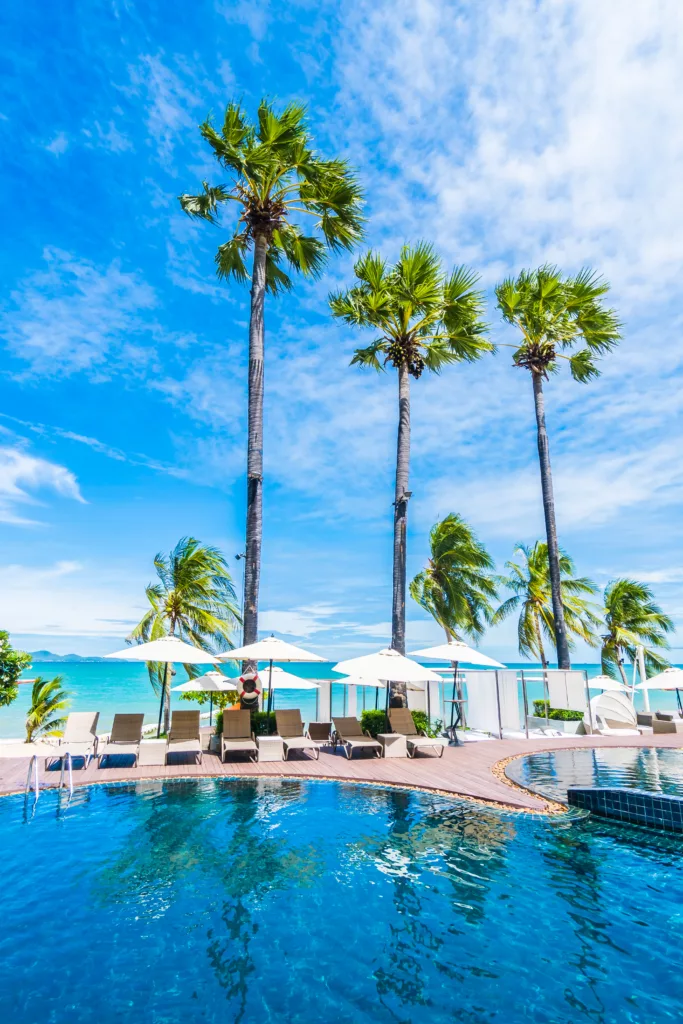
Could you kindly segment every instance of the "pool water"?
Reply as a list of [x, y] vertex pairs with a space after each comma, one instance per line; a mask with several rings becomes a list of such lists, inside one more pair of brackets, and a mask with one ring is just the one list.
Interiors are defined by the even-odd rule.
[[506, 773], [511, 780], [550, 798], [566, 803], [568, 786], [623, 787], [683, 796], [683, 749], [621, 747], [615, 748], [573, 749], [539, 752], [511, 761], [506, 768]]
[[45, 791], [35, 807], [17, 796], [0, 800], [0, 844], [4, 877], [0, 942], [0, 1019], [15, 1024], [241, 1022], [326, 1024], [480, 1022], [647, 1022], [653, 1024], [681, 1019], [680, 949], [683, 943], [683, 846], [681, 841], [589, 819], [518, 816], [425, 794], [321, 781], [201, 781], [90, 787], [75, 792], [70, 804]]

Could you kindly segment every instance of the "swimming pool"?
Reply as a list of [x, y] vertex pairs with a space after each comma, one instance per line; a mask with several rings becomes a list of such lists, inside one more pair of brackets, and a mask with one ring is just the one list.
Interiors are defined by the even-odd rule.
[[566, 803], [568, 786], [623, 787], [683, 796], [683, 749], [621, 747], [616, 748], [571, 749], [540, 752], [516, 759], [508, 764], [505, 770], [511, 780], [542, 795]]
[[231, 1022], [339, 1022], [343, 1024], [479, 1022], [663, 1022], [680, 1018], [679, 966], [683, 924], [682, 842], [627, 830], [603, 821], [519, 816], [427, 794], [323, 782], [202, 780], [185, 782], [98, 786], [76, 791], [69, 806], [53, 792], [43, 792], [33, 813], [19, 796], [0, 799], [0, 838], [3, 872], [3, 928], [0, 934], [0, 1017], [13, 1024]]

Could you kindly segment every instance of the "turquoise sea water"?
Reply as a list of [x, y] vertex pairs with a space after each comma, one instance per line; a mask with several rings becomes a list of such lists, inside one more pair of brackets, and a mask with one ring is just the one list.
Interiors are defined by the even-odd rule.
[[187, 1024], [531, 1024], [663, 1024], [681, 1020], [680, 950], [683, 939], [683, 843], [596, 819], [524, 817], [424, 794], [319, 781], [196, 782], [98, 786], [76, 791], [70, 804], [53, 792], [43, 791], [35, 809], [18, 796], [0, 799], [0, 844], [3, 851], [3, 927], [0, 933], [0, 1019], [15, 1024]]
[[[143, 712], [147, 723], [157, 722], [158, 701], [154, 694], [144, 664], [106, 663], [38, 663], [25, 675], [32, 678], [39, 676], [50, 678], [60, 674], [64, 686], [72, 695], [71, 710], [100, 710], [100, 731], [109, 729], [115, 712]], [[18, 699], [7, 708], [0, 708], [0, 739], [23, 736], [26, 712], [30, 702], [30, 686], [21, 685]], [[305, 721], [316, 720], [316, 694], [312, 690], [283, 691], [276, 696], [276, 707], [300, 707]], [[332, 663], [288, 664], [283, 666], [287, 671], [305, 678], [332, 678]], [[346, 687], [337, 684], [332, 691], [332, 714], [343, 714], [345, 709]], [[652, 707], [666, 709], [675, 707], [675, 693], [658, 693], [650, 695]], [[358, 687], [358, 708], [375, 707], [375, 690]], [[541, 684], [531, 684], [528, 689], [529, 702], [543, 696]], [[600, 673], [599, 665], [575, 665], [580, 669], [587, 669], [589, 678]], [[172, 707], [187, 708], [193, 706], [181, 700], [178, 694], [172, 694]], [[178, 666], [173, 686], [187, 680], [182, 666]], [[540, 666], [510, 664], [531, 671], [540, 670]], [[267, 678], [267, 668], [261, 672], [263, 683]], [[641, 699], [638, 695], [636, 702], [639, 707]], [[208, 703], [201, 709], [208, 711]]]

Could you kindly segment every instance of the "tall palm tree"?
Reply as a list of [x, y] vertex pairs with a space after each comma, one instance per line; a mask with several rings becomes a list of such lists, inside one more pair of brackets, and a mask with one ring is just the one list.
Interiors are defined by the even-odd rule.
[[624, 684], [628, 686], [623, 665], [625, 653], [634, 663], [639, 645], [644, 647], [646, 670], [650, 672], [661, 671], [670, 664], [657, 650], [668, 648], [666, 634], [674, 630], [674, 623], [655, 602], [651, 589], [646, 584], [625, 578], [610, 581], [604, 590], [604, 614], [607, 633], [603, 636], [602, 657], [602, 671], [613, 676], [617, 669]]
[[[448, 363], [475, 360], [494, 347], [484, 338], [487, 328], [482, 318], [484, 306], [482, 293], [476, 290], [477, 275], [465, 267], [458, 267], [446, 275], [432, 246], [422, 242], [414, 246], [404, 245], [396, 263], [391, 267], [377, 254], [370, 251], [357, 261], [354, 268], [357, 284], [344, 293], [330, 295], [331, 314], [352, 326], [372, 329], [380, 335], [367, 347], [356, 350], [352, 363], [382, 371], [389, 363], [397, 370], [399, 410], [394, 512], [393, 589], [392, 614], [392, 648], [405, 654], [406, 545], [410, 449], [410, 378], [419, 379], [425, 369], [437, 373]], [[403, 688], [396, 684], [394, 690], [403, 693]]]
[[469, 525], [458, 514], [449, 514], [430, 530], [430, 556], [426, 566], [410, 583], [410, 594], [419, 605], [431, 614], [445, 632], [447, 640], [463, 638], [463, 634], [475, 639], [480, 637], [495, 613], [491, 603], [497, 596], [497, 579], [494, 575], [494, 561]]
[[[219, 207], [228, 202], [238, 214], [231, 239], [219, 245], [215, 259], [219, 278], [231, 278], [242, 284], [252, 281], [249, 335], [246, 550], [244, 590], [244, 645], [258, 640], [258, 605], [261, 559], [263, 465], [264, 313], [266, 291], [276, 294], [292, 287], [291, 279], [284, 267], [313, 278], [323, 270], [328, 252], [349, 249], [362, 237], [362, 191], [345, 161], [324, 159], [314, 152], [304, 106], [292, 103], [277, 112], [269, 102], [260, 102], [254, 123], [250, 123], [239, 104], [229, 103], [219, 130], [207, 119], [198, 129], [231, 182], [214, 186], [203, 180], [200, 194], [179, 196], [181, 207], [189, 216], [217, 224]], [[294, 220], [309, 216], [318, 235], [306, 234]], [[254, 253], [250, 277], [246, 258], [250, 251]]]
[[[181, 539], [168, 557], [158, 553], [153, 562], [160, 582], [148, 585], [146, 594], [150, 607], [128, 638], [128, 642], [147, 642], [168, 635], [173, 636], [211, 653], [217, 653], [232, 647], [231, 634], [240, 620], [236, 596], [226, 559], [217, 548], [200, 544], [195, 538], [187, 537]], [[167, 733], [170, 723], [170, 681], [168, 664], [148, 663], [149, 676], [155, 691], [160, 693], [160, 725], [163, 711], [164, 728]], [[197, 673], [196, 666], [185, 665], [185, 670], [192, 679]]]
[[31, 701], [26, 720], [26, 742], [29, 743], [39, 737], [62, 735], [63, 729], [66, 722], [66, 717], [59, 714], [69, 706], [70, 702], [69, 694], [61, 688], [63, 681], [62, 677], [58, 676], [50, 680], [40, 677], [36, 678], [32, 686]]
[[[552, 642], [555, 635], [550, 568], [547, 543], [538, 540], [533, 547], [522, 544], [515, 545], [514, 554], [518, 559], [504, 563], [509, 575], [501, 577], [500, 583], [514, 594], [497, 609], [492, 624], [498, 624], [515, 611], [519, 611], [518, 630], [518, 647], [520, 655], [540, 660], [545, 671], [548, 665], [544, 644], [544, 637]], [[561, 599], [569, 649], [573, 648], [575, 637], [592, 646], [600, 645], [594, 630], [602, 623], [596, 613], [599, 609], [589, 600], [599, 589], [589, 578], [575, 576], [575, 565], [570, 556], [559, 550]]]
[[498, 306], [505, 321], [518, 328], [523, 338], [513, 354], [514, 365], [528, 369], [532, 377], [546, 534], [549, 556], [555, 643], [559, 668], [570, 668], [569, 643], [561, 596], [561, 570], [548, 439], [545, 420], [543, 381], [559, 369], [558, 360], [567, 360], [573, 379], [584, 383], [599, 375], [596, 358], [610, 351], [620, 339], [620, 323], [614, 310], [605, 308], [601, 300], [609, 289], [608, 284], [588, 269], [583, 269], [574, 277], [564, 277], [555, 266], [545, 265], [534, 271], [522, 271], [516, 279], [508, 278], [496, 287]]

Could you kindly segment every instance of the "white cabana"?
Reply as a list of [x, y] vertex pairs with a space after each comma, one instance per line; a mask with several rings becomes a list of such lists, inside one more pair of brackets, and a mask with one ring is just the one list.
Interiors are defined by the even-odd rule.
[[172, 692], [208, 692], [210, 699], [210, 725], [212, 724], [213, 692], [237, 692], [238, 688], [235, 682], [218, 671], [214, 670], [189, 680], [177, 686], [172, 688]]
[[221, 660], [260, 661], [269, 661], [268, 702], [268, 710], [271, 706], [273, 689], [272, 683], [273, 662], [325, 662], [324, 658], [297, 646], [277, 638], [271, 634], [271, 636], [251, 644], [221, 654]]
[[161, 735], [161, 725], [165, 696], [169, 686], [169, 670], [168, 666], [174, 663], [189, 664], [217, 664], [217, 656], [186, 643], [177, 637], [169, 635], [144, 643], [133, 645], [121, 651], [106, 655], [108, 659], [119, 660], [165, 663], [166, 667], [160, 702], [157, 737]]

